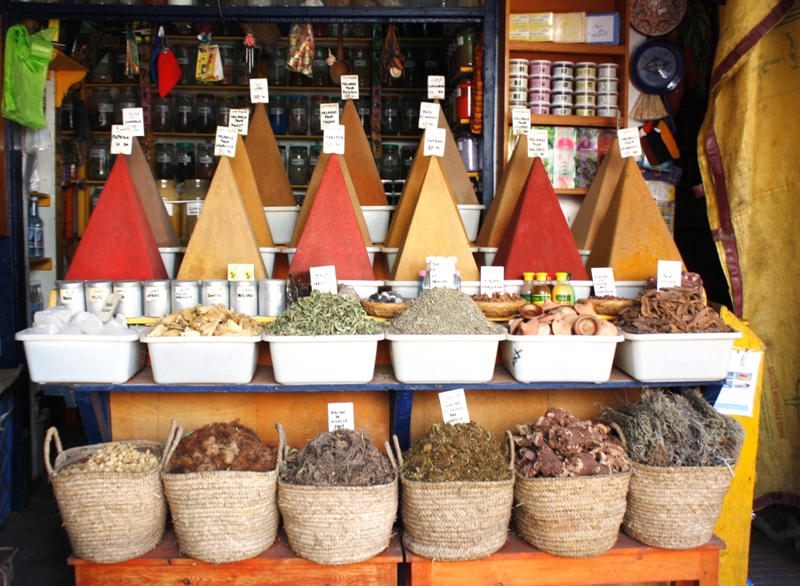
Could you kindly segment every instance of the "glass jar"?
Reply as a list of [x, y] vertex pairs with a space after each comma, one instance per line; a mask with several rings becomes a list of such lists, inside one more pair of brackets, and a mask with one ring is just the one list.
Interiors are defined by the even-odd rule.
[[194, 132], [194, 125], [195, 121], [194, 110], [194, 102], [191, 94], [185, 93], [179, 93], [175, 99], [174, 106], [174, 128], [176, 132], [185, 133], [189, 133]]
[[121, 87], [116, 101], [115, 116], [116, 124], [123, 124], [123, 115], [122, 110], [128, 108], [138, 108], [140, 105], [137, 89], [134, 87]]
[[[190, 22], [175, 22], [170, 25], [171, 34], [178, 36], [194, 36], [193, 24]], [[168, 3], [175, 4], [175, 0], [168, 0]], [[188, 5], [192, 4], [191, 0], [190, 0]]]
[[203, 134], [214, 134], [216, 130], [216, 113], [215, 115], [216, 105], [213, 94], [198, 94], [195, 106], [195, 132]]
[[363, 98], [356, 101], [355, 105], [363, 128], [366, 135], [370, 137], [372, 132], [371, 125], [371, 119], [372, 111], [370, 98]]
[[326, 37], [328, 34], [328, 28], [327, 24], [323, 23], [316, 23], [316, 22], [312, 24], [312, 31], [315, 38], [322, 37]]
[[109, 90], [109, 88], [103, 87], [93, 88], [89, 101], [88, 106], [91, 130], [96, 131], [110, 131], [114, 120], [114, 102]]
[[414, 157], [418, 147], [414, 146], [407, 146], [402, 148], [400, 156], [401, 160], [401, 179], [405, 179], [407, 178], [413, 163]]
[[282, 162], [283, 166], [286, 171], [287, 168], [287, 162], [286, 147], [280, 144], [279, 148], [279, 152]]
[[307, 185], [309, 176], [309, 162], [308, 151], [306, 147], [294, 145], [289, 148], [289, 162], [288, 175], [291, 186]]
[[93, 186], [90, 193], [89, 206], [89, 215], [91, 216], [99, 201], [99, 199], [103, 189], [101, 186]]
[[177, 190], [177, 186], [175, 180], [158, 180], [157, 185], [159, 190], [159, 194], [164, 202], [168, 214], [177, 234], [180, 235], [180, 221], [181, 215], [179, 206], [169, 203], [181, 199]]
[[407, 88], [414, 88], [422, 86], [421, 80], [422, 68], [419, 59], [420, 56], [417, 50], [413, 49], [406, 49], [404, 57], [404, 67], [403, 86]]
[[329, 67], [326, 61], [326, 50], [322, 47], [316, 47], [312, 62], [312, 74], [311, 85], [317, 87], [323, 87], [328, 85], [329, 75]]
[[285, 95], [272, 95], [268, 107], [268, 117], [274, 134], [279, 135], [283, 135], [287, 133], [288, 124], [287, 109], [287, 101]]
[[311, 145], [309, 148], [309, 168], [312, 173], [318, 161], [322, 151], [322, 145]]
[[236, 103], [234, 97], [230, 96], [218, 96], [216, 103], [216, 126], [228, 127], [230, 122], [230, 111], [232, 108], [236, 109]]
[[95, 140], [90, 144], [88, 154], [88, 179], [91, 180], [103, 181], [107, 179], [111, 169], [110, 142], [109, 138], [100, 138]]
[[180, 184], [196, 177], [196, 163], [194, 145], [193, 143], [177, 143], [175, 154], [175, 178]]
[[268, 85], [272, 87], [286, 85], [286, 57], [287, 55], [286, 48], [282, 47], [276, 47], [273, 51], [273, 53], [268, 62], [267, 73]]
[[109, 49], [100, 59], [88, 75], [88, 81], [91, 83], [112, 83], [114, 80], [114, 60], [115, 54], [113, 50]]
[[253, 114], [253, 104], [251, 103], [249, 94], [242, 94], [235, 97], [236, 109], [247, 109], [249, 112], [249, 120], [252, 120]]
[[[296, 87], [303, 87], [311, 85], [312, 78], [305, 74], [299, 71], [297, 71], [290, 69], [286, 69], [288, 76], [287, 83], [289, 86]], [[313, 76], [313, 69], [312, 74]]]
[[171, 97], [162, 97], [157, 94], [153, 101], [153, 105], [151, 119], [152, 130], [155, 132], [172, 132], [173, 128], [173, 106]]
[[216, 166], [216, 160], [214, 156], [214, 145], [210, 143], [202, 143], [197, 146], [197, 178], [202, 179], [209, 179], [213, 178]]
[[380, 178], [383, 180], [389, 180], [396, 181], [400, 179], [400, 162], [398, 145], [390, 144], [385, 144], [381, 147], [383, 152], [380, 165]]
[[457, 35], [456, 40], [457, 49], [456, 50], [456, 63], [459, 68], [472, 67], [474, 64], [474, 48], [478, 38], [477, 32], [473, 28], [469, 27], [464, 29]]
[[479, 136], [468, 132], [462, 132], [456, 138], [456, 144], [467, 172], [477, 172], [480, 168], [479, 154], [481, 149]]
[[155, 175], [156, 179], [163, 180], [172, 180], [175, 176], [175, 154], [174, 145], [170, 143], [157, 143], [156, 148], [156, 154]]
[[308, 134], [309, 127], [308, 122], [308, 101], [306, 95], [292, 95], [290, 101], [290, 109], [288, 127], [289, 125], [289, 134], [294, 135], [304, 135]]
[[196, 66], [194, 56], [194, 49], [188, 46], [178, 45], [172, 47], [172, 49], [183, 74], [177, 83], [180, 85], [193, 85], [195, 82], [195, 72]]
[[181, 196], [181, 201], [190, 202], [181, 205], [181, 227], [180, 240], [182, 246], [187, 246], [190, 240], [197, 223], [199, 217], [209, 188], [210, 180], [202, 179], [188, 179], [186, 183], [185, 187]]
[[233, 85], [234, 79], [234, 70], [235, 54], [234, 47], [230, 45], [219, 45], [219, 54], [221, 59], [223, 71], [223, 77], [219, 82], [220, 85]]
[[372, 81], [370, 55], [368, 50], [362, 48], [358, 48], [353, 51], [353, 55], [351, 65], [351, 73], [359, 75], [359, 87], [370, 87]]
[[310, 114], [310, 133], [313, 135], [323, 135], [323, 131], [321, 127], [320, 106], [323, 103], [327, 103], [328, 99], [326, 96], [320, 95], [311, 95]]
[[60, 126], [62, 131], [68, 130], [70, 131], [75, 129], [74, 92], [67, 92], [62, 101], [60, 113]]
[[381, 128], [382, 135], [399, 135], [400, 131], [400, 120], [399, 101], [397, 96], [382, 96]]
[[443, 75], [440, 56], [437, 52], [430, 50], [426, 50], [422, 52], [421, 58], [422, 72], [422, 77], [421, 81], [424, 86], [427, 86], [427, 77], [431, 75]]
[[421, 129], [419, 128], [420, 102], [419, 98], [406, 98], [401, 104], [401, 135], [412, 136], [421, 134]]

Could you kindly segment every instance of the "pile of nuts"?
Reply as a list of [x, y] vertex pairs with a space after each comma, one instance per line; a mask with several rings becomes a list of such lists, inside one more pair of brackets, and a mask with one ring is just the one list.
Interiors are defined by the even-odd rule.
[[100, 472], [121, 472], [140, 473], [148, 471], [160, 465], [161, 458], [153, 453], [150, 448], [141, 451], [129, 443], [110, 443], [103, 446], [85, 460], [70, 465], [60, 470], [59, 474], [74, 474]]

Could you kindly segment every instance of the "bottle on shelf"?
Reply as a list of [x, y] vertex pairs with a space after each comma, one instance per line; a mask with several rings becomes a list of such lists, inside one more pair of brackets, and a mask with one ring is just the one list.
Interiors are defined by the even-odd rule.
[[307, 185], [309, 176], [309, 164], [308, 151], [305, 146], [292, 145], [289, 150], [289, 167], [288, 172], [289, 180], [291, 185]]
[[196, 177], [196, 164], [194, 144], [189, 142], [187, 143], [177, 143], [175, 155], [175, 178], [180, 184]]
[[304, 95], [293, 95], [290, 100], [290, 104], [288, 126], [289, 135], [307, 135], [309, 130], [308, 117], [308, 98]]
[[282, 135], [286, 134], [288, 129], [287, 102], [285, 95], [271, 95], [268, 106], [268, 117], [274, 134], [278, 135]]
[[74, 92], [67, 92], [62, 101], [60, 112], [60, 123], [62, 131], [71, 131], [75, 129]]
[[400, 120], [399, 101], [397, 96], [383, 96], [381, 99], [382, 104], [381, 131], [383, 135], [400, 135]]
[[88, 154], [88, 169], [87, 176], [89, 180], [104, 181], [108, 178], [112, 165], [110, 150], [110, 140], [107, 138], [97, 138], [89, 145]]
[[175, 159], [174, 145], [170, 143], [159, 143], [156, 146], [156, 153], [155, 176], [156, 180], [172, 180], [175, 176]]
[[195, 123], [194, 104], [194, 100], [192, 94], [186, 93], [178, 93], [175, 99], [174, 106], [175, 111], [173, 124], [176, 132], [183, 133], [190, 133], [194, 132]]
[[217, 162], [214, 156], [214, 145], [210, 143], [202, 143], [197, 145], [197, 178], [204, 179], [212, 179], [215, 171]]
[[528, 302], [532, 302], [532, 297], [534, 285], [534, 272], [523, 272], [523, 283], [520, 290], [520, 296]]
[[206, 179], [188, 179], [180, 199], [189, 203], [181, 204], [181, 225], [180, 240], [182, 246], [187, 246], [198, 221], [209, 187], [210, 181]]
[[352, 69], [351, 73], [358, 75], [359, 83], [359, 87], [370, 87], [372, 82], [370, 54], [366, 49], [361, 48], [357, 48], [353, 50]]
[[534, 286], [532, 292], [532, 304], [540, 306], [544, 305], [545, 301], [551, 299], [551, 291], [550, 287], [547, 283], [547, 278], [548, 276], [546, 272], [536, 272], [534, 280]]
[[30, 199], [28, 217], [28, 250], [29, 258], [44, 258], [44, 233], [43, 235], [44, 224], [38, 213], [38, 197], [31, 194]]
[[575, 304], [575, 293], [574, 289], [570, 283], [568, 273], [564, 272], [558, 272], [555, 274], [556, 278], [556, 284], [553, 286], [551, 295], [553, 301], [562, 305], [567, 305], [571, 306]]
[[115, 104], [108, 87], [98, 87], [93, 89], [88, 103], [88, 109], [90, 120], [90, 126], [93, 131], [110, 131], [114, 120]]
[[140, 107], [140, 102], [137, 89], [129, 86], [120, 88], [115, 107], [115, 124], [123, 124], [123, 115], [122, 110], [128, 108], [136, 108]]
[[311, 85], [315, 87], [323, 87], [328, 85], [329, 81], [329, 67], [326, 61], [326, 49], [320, 46], [317, 46], [312, 61], [312, 74]]
[[213, 134], [216, 130], [216, 102], [213, 94], [198, 94], [196, 99], [195, 110], [195, 132], [205, 134]]
[[230, 118], [230, 110], [236, 108], [235, 98], [232, 96], [218, 96], [216, 103], [216, 126], [221, 126], [228, 127]]
[[173, 106], [173, 100], [168, 96], [164, 96], [156, 95], [153, 101], [153, 106], [151, 114], [151, 127], [154, 132], [172, 132], [173, 128], [173, 119], [174, 115]]
[[380, 178], [383, 180], [398, 181], [400, 178], [400, 166], [399, 149], [398, 145], [390, 144], [384, 144], [382, 147], [382, 156], [380, 166]]

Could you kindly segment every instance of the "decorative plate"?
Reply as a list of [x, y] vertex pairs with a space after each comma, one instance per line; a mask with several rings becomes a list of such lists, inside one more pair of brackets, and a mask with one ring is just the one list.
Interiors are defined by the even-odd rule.
[[630, 64], [631, 79], [636, 87], [647, 94], [663, 95], [675, 89], [683, 77], [685, 70], [685, 59], [682, 51], [676, 43], [663, 39], [648, 39], [633, 54]]
[[659, 36], [667, 34], [678, 26], [686, 13], [688, 0], [630, 0], [630, 21], [633, 27], [643, 34], [650, 36]]

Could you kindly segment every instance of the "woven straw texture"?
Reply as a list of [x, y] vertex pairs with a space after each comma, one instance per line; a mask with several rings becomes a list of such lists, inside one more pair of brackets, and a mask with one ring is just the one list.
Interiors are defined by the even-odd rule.
[[[466, 561], [486, 557], [499, 550], [506, 543], [514, 495], [514, 478], [503, 481], [475, 481], [427, 482], [406, 480], [401, 474], [401, 491], [403, 530], [403, 545], [414, 553], [428, 559], [446, 561]], [[401, 451], [395, 435], [394, 440], [398, 455]], [[513, 469], [513, 444], [511, 450], [511, 468]]]
[[[49, 428], [44, 445], [45, 464], [55, 495], [64, 526], [68, 534], [74, 555], [95, 563], [116, 563], [130, 560], [151, 550], [161, 541], [165, 528], [167, 508], [157, 466], [148, 472], [104, 472], [62, 475], [57, 473], [65, 467], [88, 457], [106, 444], [99, 444], [63, 450], [57, 430]], [[156, 455], [161, 456], [165, 443], [145, 440], [120, 441], [138, 447], [149, 447]], [[54, 467], [50, 463], [50, 444], [53, 439], [56, 443], [57, 453]]]
[[690, 549], [707, 543], [712, 537], [715, 525], [721, 511], [723, 500], [730, 485], [731, 473], [727, 467], [655, 467], [634, 463], [628, 495], [628, 504], [622, 529], [635, 540], [650, 546], [666, 549]]
[[511, 317], [517, 313], [520, 307], [528, 303], [525, 299], [520, 301], [510, 302], [475, 302], [487, 318], [494, 318]]
[[615, 545], [626, 508], [626, 500], [631, 472], [621, 474], [554, 478], [540, 477], [528, 479], [517, 476], [515, 488], [515, 523], [518, 531], [524, 540], [538, 549], [557, 556], [579, 558], [591, 557], [603, 554]]
[[410, 306], [410, 302], [400, 303], [388, 303], [370, 302], [362, 299], [361, 304], [368, 315], [377, 317], [392, 318], [397, 316]]
[[[162, 472], [161, 476], [180, 550], [188, 556], [210, 563], [227, 563], [252, 558], [269, 548], [276, 538], [279, 522], [279, 515], [276, 502], [276, 483], [281, 460], [279, 455], [276, 469], [268, 472], [228, 471], [211, 471], [177, 474]], [[167, 471], [169, 461], [182, 436], [183, 428], [173, 422], [163, 469]]]

